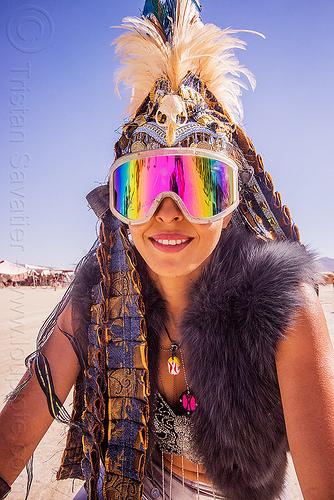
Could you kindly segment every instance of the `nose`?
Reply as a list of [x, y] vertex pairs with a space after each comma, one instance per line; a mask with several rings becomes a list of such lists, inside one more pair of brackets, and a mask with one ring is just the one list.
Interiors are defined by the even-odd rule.
[[160, 222], [164, 222], [168, 224], [174, 221], [176, 222], [184, 219], [184, 215], [178, 206], [172, 198], [166, 197], [162, 201], [156, 211], [154, 217]]

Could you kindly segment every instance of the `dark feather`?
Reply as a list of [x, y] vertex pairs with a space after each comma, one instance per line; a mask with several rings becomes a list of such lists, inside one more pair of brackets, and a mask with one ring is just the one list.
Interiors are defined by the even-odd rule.
[[[168, 40], [171, 33], [171, 28], [172, 22], [175, 22], [177, 13], [177, 0], [167, 0], [163, 1], [159, 0], [146, 0], [142, 14], [145, 17], [149, 19], [160, 27], [165, 36], [166, 40]], [[199, 12], [201, 11], [201, 3], [197, 0], [192, 0], [196, 7]]]

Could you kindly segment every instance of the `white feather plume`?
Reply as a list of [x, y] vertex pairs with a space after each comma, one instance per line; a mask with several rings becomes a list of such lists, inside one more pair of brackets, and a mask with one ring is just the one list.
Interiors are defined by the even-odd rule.
[[243, 30], [233, 30], [229, 28], [223, 30], [212, 24], [203, 24], [192, 0], [181, 0], [175, 20], [172, 25], [172, 34], [170, 42], [166, 40], [162, 30], [150, 20], [145, 18], [127, 17], [123, 20], [121, 27], [128, 31], [120, 36], [115, 40], [116, 47], [115, 52], [119, 54], [120, 66], [116, 81], [116, 90], [121, 82], [132, 90], [131, 100], [127, 112], [131, 118], [158, 78], [162, 76], [166, 77], [170, 82], [172, 91], [177, 91], [179, 85], [189, 70], [196, 73], [227, 111], [234, 122], [239, 123], [242, 119], [241, 88], [248, 88], [240, 77], [246, 77], [254, 89], [255, 79], [251, 72], [240, 64], [234, 53], [234, 49], [244, 49], [246, 43], [234, 35]]

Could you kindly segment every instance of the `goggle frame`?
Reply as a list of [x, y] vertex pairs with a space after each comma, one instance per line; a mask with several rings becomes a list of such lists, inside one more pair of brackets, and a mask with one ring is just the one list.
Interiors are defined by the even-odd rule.
[[[215, 151], [204, 149], [189, 147], [171, 147], [137, 152], [122, 156], [111, 165], [109, 175], [109, 202], [110, 210], [116, 218], [129, 225], [139, 225], [145, 223], [153, 216], [163, 199], [167, 197], [172, 198], [187, 219], [191, 222], [197, 224], [206, 224], [214, 222], [223, 218], [233, 212], [239, 203], [238, 178], [238, 166], [234, 161], [222, 151]], [[160, 193], [153, 201], [145, 217], [136, 220], [130, 219], [121, 214], [115, 207], [113, 173], [122, 165], [131, 161], [143, 158], [160, 157], [162, 156], [185, 156], [200, 157], [219, 161], [232, 168], [234, 180], [233, 184], [234, 188], [233, 198], [234, 202], [227, 208], [215, 215], [208, 217], [195, 217], [191, 215], [181, 197], [172, 191], [165, 191]]]

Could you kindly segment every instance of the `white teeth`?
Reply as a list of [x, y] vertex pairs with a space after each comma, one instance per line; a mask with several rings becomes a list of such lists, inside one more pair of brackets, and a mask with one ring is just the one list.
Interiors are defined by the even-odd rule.
[[184, 243], [188, 241], [187, 239], [173, 240], [165, 240], [157, 239], [156, 241], [161, 244], [166, 245], [178, 245]]

